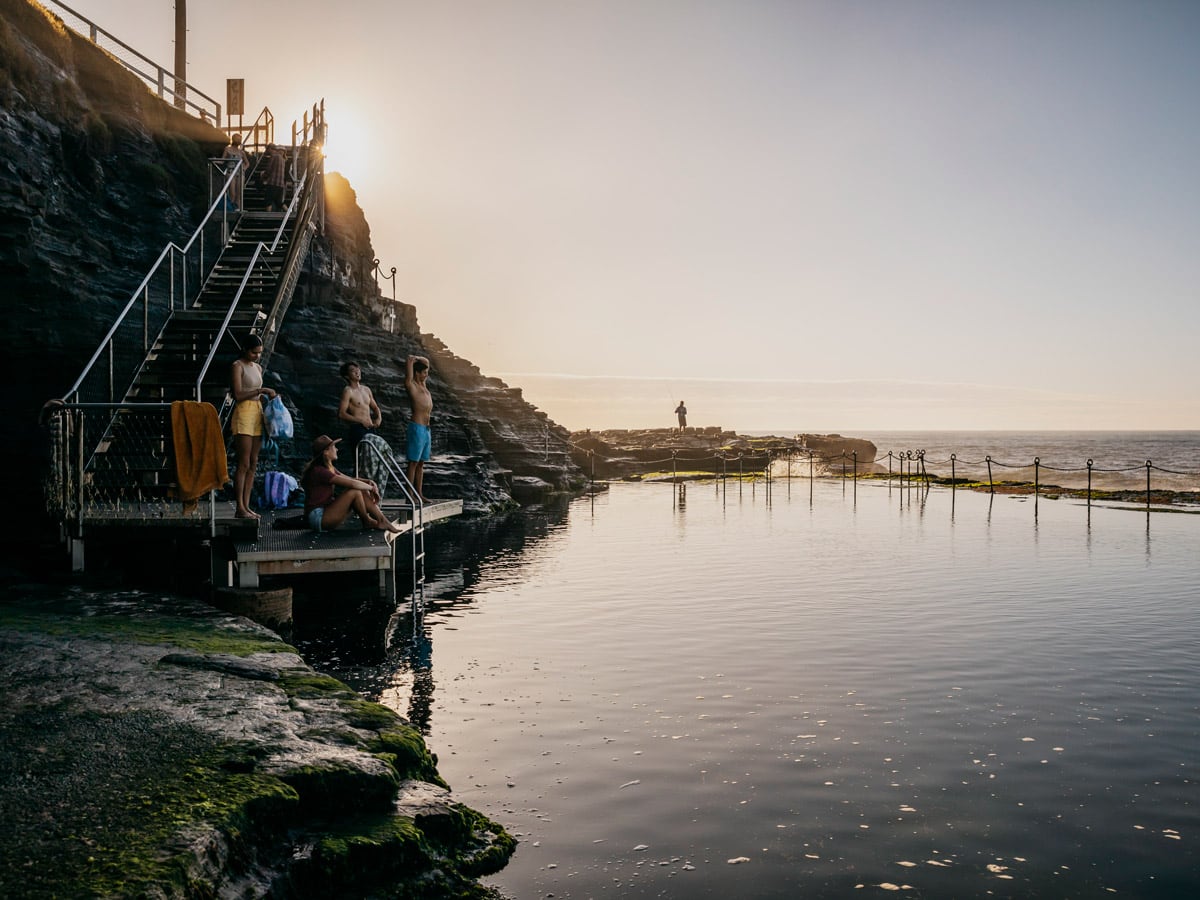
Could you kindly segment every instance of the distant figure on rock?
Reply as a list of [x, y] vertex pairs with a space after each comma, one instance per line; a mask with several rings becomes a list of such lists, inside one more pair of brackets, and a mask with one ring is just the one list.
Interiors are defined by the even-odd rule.
[[241, 166], [236, 175], [230, 183], [229, 198], [235, 209], [240, 209], [243, 204], [243, 188], [245, 175], [249, 165], [248, 158], [241, 144], [241, 135], [234, 133], [231, 138], [230, 144], [226, 147], [222, 155], [223, 159], [228, 161], [227, 176], [236, 164], [240, 162]]
[[407, 358], [405, 384], [411, 403], [411, 420], [407, 427], [407, 475], [421, 503], [429, 502], [423, 492], [423, 464], [430, 459], [431, 451], [430, 419], [433, 403], [426, 383], [429, 372], [429, 362], [427, 358], [410, 354]]
[[259, 361], [263, 352], [263, 341], [256, 335], [250, 334], [242, 341], [243, 353], [231, 366], [230, 387], [235, 406], [231, 417], [231, 428], [236, 458], [235, 489], [236, 518], [260, 519], [249, 507], [264, 427], [264, 419], [261, 397], [274, 398], [277, 393], [272, 389], [263, 387], [263, 371]]
[[687, 415], [687, 409], [683, 400], [681, 400], [678, 406], [674, 411], [677, 416], [678, 422], [678, 426], [681, 432], [687, 427], [687, 423], [686, 419]]
[[[366, 528], [398, 533], [403, 529], [389, 521], [378, 505], [381, 498], [377, 485], [368, 479], [353, 478], [338, 471], [334, 465], [338, 452], [337, 445], [340, 441], [321, 434], [312, 442], [312, 457], [301, 476], [301, 484], [305, 491], [305, 515], [309, 527], [316, 532], [333, 530], [343, 523], [353, 508]], [[335, 486], [346, 489], [340, 494], [336, 494]]]
[[273, 143], [268, 143], [263, 160], [264, 167], [263, 182], [266, 189], [266, 209], [271, 212], [284, 210], [285, 180], [286, 161], [283, 152]]

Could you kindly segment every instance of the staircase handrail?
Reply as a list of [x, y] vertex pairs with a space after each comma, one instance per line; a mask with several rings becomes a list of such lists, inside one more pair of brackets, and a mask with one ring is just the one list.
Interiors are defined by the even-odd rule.
[[[299, 271], [307, 252], [315, 226], [313, 221], [323, 194], [323, 157], [314, 144], [308, 144], [309, 150], [304, 173], [289, 205], [288, 216], [296, 216], [292, 239], [282, 266], [279, 284], [264, 329], [264, 354], [269, 357], [280, 325], [292, 298]], [[276, 236], [275, 246], [282, 237], [282, 228]]]
[[[228, 327], [254, 268], [263, 253], [273, 254], [277, 251], [287, 229], [288, 222], [294, 220], [293, 235], [307, 234], [311, 221], [319, 178], [314, 177], [319, 167], [319, 154], [310, 152], [304, 173], [295, 187], [292, 198], [270, 245], [260, 240], [255, 248], [245, 273], [196, 380], [196, 397], [201, 400], [202, 386], [221, 342], [228, 332]], [[269, 357], [277, 330], [291, 296], [290, 281], [298, 264], [307, 250], [306, 241], [293, 239], [283, 262], [279, 285], [263, 330], [264, 358]]]
[[[246, 149], [251, 146], [257, 151], [263, 148], [269, 143], [274, 142], [274, 132], [275, 118], [270, 108], [265, 105], [252, 124], [248, 129], [241, 125], [237, 126], [227, 125], [223, 130], [230, 136], [236, 133], [242, 135], [242, 148]], [[252, 144], [247, 138], [252, 135], [253, 139]], [[260, 141], [260, 133], [265, 136]]]
[[[88, 27], [90, 40], [128, 70], [156, 87], [158, 98], [164, 98], [164, 93], [170, 93], [177, 104], [180, 101], [196, 110], [200, 119], [212, 114], [214, 126], [221, 127], [222, 108], [219, 102], [159, 64], [150, 59], [59, 0], [47, 0], [53, 5], [65, 11]], [[102, 35], [142, 62], [156, 70], [156, 77], [143, 71], [127, 60], [104, 48], [97, 39], [97, 35]], [[190, 100], [192, 94], [202, 97], [212, 105], [212, 113], [205, 107]]]
[[[206, 214], [188, 241], [181, 247], [174, 241], [168, 242], [121, 312], [72, 386], [62, 396], [67, 399], [75, 396], [107, 346], [111, 354], [111, 341], [140, 298], [146, 302], [145, 312], [147, 323], [143, 335], [143, 354], [149, 350], [148, 320], [149, 314], [149, 283], [158, 274], [165, 258], [174, 258], [174, 252], [186, 257], [198, 240], [202, 241], [204, 229], [209, 225], [215, 213], [221, 211], [223, 222], [227, 212], [225, 202], [232, 183], [243, 163], [239, 160], [228, 172], [222, 190], [217, 193]], [[174, 310], [175, 291], [174, 271], [172, 267], [171, 278], [171, 288], [168, 299], [170, 312]], [[181, 293], [182, 308], [187, 309], [186, 280], [186, 270], [182, 276]], [[110, 370], [110, 402], [116, 399], [112, 394], [112, 374]], [[203, 246], [201, 242], [201, 257], [203, 257]]]
[[211, 364], [228, 330], [229, 325], [245, 290], [247, 284], [266, 245], [260, 241], [255, 248], [238, 288], [231, 302], [219, 329], [214, 336], [212, 345], [196, 380], [195, 390], [197, 402], [202, 400], [202, 386]]

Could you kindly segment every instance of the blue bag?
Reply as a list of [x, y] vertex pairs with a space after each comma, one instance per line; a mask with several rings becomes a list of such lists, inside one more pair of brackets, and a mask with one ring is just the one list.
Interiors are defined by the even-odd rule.
[[294, 433], [293, 421], [290, 413], [278, 394], [264, 406], [264, 420], [266, 432], [269, 437], [276, 440], [292, 438]]

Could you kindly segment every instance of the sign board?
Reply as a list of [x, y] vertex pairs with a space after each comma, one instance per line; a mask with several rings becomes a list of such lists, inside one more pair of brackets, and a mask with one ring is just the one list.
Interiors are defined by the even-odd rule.
[[227, 93], [226, 116], [240, 116], [244, 115], [244, 79], [227, 79]]

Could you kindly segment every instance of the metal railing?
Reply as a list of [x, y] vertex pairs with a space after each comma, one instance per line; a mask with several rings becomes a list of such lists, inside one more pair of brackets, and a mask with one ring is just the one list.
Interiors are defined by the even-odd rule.
[[[45, 0], [67, 16], [59, 16], [65, 25], [81, 35], [86, 34], [91, 41], [128, 70], [143, 80], [159, 97], [217, 127], [221, 127], [222, 117], [221, 104], [194, 86], [182, 80], [174, 73], [150, 59], [82, 15], [58, 0]], [[193, 101], [192, 96], [201, 97], [203, 102]]]
[[[73, 537], [81, 536], [85, 520], [133, 523], [161, 520], [169, 514], [179, 514], [180, 500], [175, 496], [176, 480], [170, 403], [73, 403], [56, 405], [48, 409], [47, 423], [50, 434], [51, 461], [47, 476], [46, 494], [48, 511], [66, 526]], [[119, 439], [122, 452], [114, 455], [102, 451]], [[214, 499], [211, 491], [207, 509], [210, 524], [215, 516]]]
[[363, 440], [355, 447], [355, 476], [372, 478], [379, 486], [381, 502], [386, 499], [388, 488], [395, 484], [402, 498], [412, 509], [412, 526], [410, 530], [412, 567], [412, 587], [414, 603], [418, 603], [418, 593], [424, 582], [424, 523], [423, 506], [414, 486], [408, 478], [405, 470], [384, 441]]
[[[84, 486], [104, 487], [106, 494], [91, 499], [91, 505], [119, 502], [121, 473], [127, 479], [125, 501], [132, 508], [145, 509], [146, 468], [135, 471], [112, 461], [138, 455], [122, 444], [123, 455], [106, 458], [116, 430], [124, 428], [130, 410], [148, 408], [157, 410], [159, 435], [169, 435], [170, 429], [163, 416], [169, 405], [129, 402], [128, 393], [173, 312], [190, 308], [203, 289], [201, 273], [208, 273], [217, 258], [208, 259], [209, 231], [220, 228], [219, 246], [224, 248], [228, 233], [228, 194], [242, 164], [226, 168], [220, 189], [197, 230], [183, 247], [169, 242], [63, 398], [50, 403], [59, 421], [52, 426], [55, 459], [71, 461], [70, 474], [58, 464], [47, 493], [48, 509], [64, 521], [75, 519], [78, 533], [90, 494]], [[268, 281], [276, 286], [264, 327], [264, 350], [269, 353], [289, 303], [314, 230], [312, 221], [319, 202], [322, 160], [318, 147], [310, 146], [304, 171], [270, 243], [258, 242], [195, 382], [195, 399], [203, 400], [203, 385], [218, 350], [230, 334], [229, 325], [251, 283]], [[295, 222], [295, 232], [283, 259], [276, 264], [269, 257], [279, 251], [291, 222]], [[232, 405], [227, 394], [218, 413], [223, 421]], [[322, 127], [306, 127], [306, 134], [325, 134]], [[166, 471], [174, 464], [168, 454], [161, 462]], [[72, 418], [88, 410], [86, 418]]]
[[[153, 343], [174, 310], [187, 310], [202, 288], [202, 277], [216, 260], [219, 252], [209, 256], [212, 247], [222, 248], [228, 233], [230, 212], [226, 200], [239, 167], [235, 166], [225, 175], [221, 188], [189, 240], [182, 246], [172, 241], [165, 246], [75, 381], [62, 397], [67, 403], [88, 402], [114, 403], [125, 396]], [[103, 359], [108, 365], [99, 365]]]

